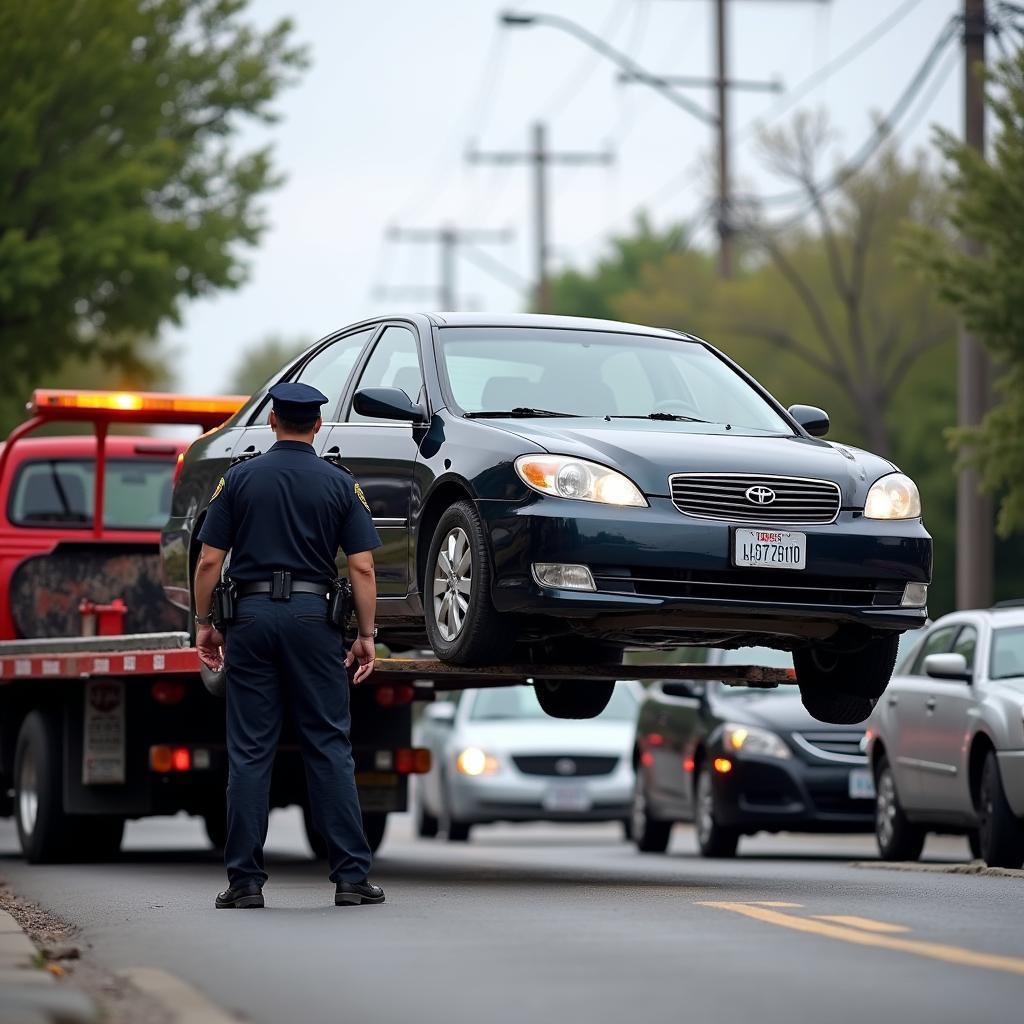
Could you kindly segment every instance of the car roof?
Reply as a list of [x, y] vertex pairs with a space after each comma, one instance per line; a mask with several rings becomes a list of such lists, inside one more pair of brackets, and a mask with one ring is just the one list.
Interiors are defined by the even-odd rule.
[[1001, 607], [997, 606], [985, 609], [965, 609], [951, 613], [937, 620], [934, 625], [940, 625], [947, 620], [957, 620], [966, 615], [980, 615], [988, 618], [993, 628], [1024, 625], [1024, 604]]
[[432, 312], [425, 314], [436, 326], [469, 327], [515, 327], [539, 329], [560, 329], [622, 333], [669, 338], [676, 340], [698, 340], [679, 331], [605, 319], [529, 313]]

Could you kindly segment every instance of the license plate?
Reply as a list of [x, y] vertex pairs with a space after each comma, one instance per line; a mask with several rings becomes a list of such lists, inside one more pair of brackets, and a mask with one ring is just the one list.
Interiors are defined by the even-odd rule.
[[734, 564], [738, 566], [799, 570], [804, 569], [806, 564], [806, 535], [802, 533], [737, 528], [734, 533]]
[[871, 771], [866, 768], [857, 768], [850, 771], [848, 781], [848, 790], [850, 799], [874, 799], [876, 795], [875, 785]]
[[124, 683], [119, 680], [91, 680], [86, 683], [85, 688], [82, 782], [87, 785], [125, 784], [125, 728]]
[[547, 811], [568, 812], [581, 812], [589, 810], [591, 806], [591, 798], [584, 785], [580, 785], [551, 786], [543, 798], [543, 806]]

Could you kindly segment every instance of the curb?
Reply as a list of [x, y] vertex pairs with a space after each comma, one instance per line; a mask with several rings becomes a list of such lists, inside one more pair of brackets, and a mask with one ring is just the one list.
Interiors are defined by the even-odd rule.
[[177, 1024], [239, 1024], [239, 1019], [214, 1004], [196, 988], [174, 975], [156, 967], [137, 967], [118, 971], [117, 975], [130, 982], [138, 989], [164, 1006]]
[[964, 863], [930, 863], [908, 862], [862, 861], [852, 863], [852, 867], [865, 869], [966, 875], [987, 877], [1024, 878], [1024, 870], [994, 867], [989, 867], [980, 861]]
[[0, 910], [0, 1018], [7, 1024], [96, 1024], [100, 1019], [95, 1003], [78, 989], [59, 984], [55, 975], [38, 967], [39, 955], [35, 945], [23, 931], [15, 919], [4, 910]]

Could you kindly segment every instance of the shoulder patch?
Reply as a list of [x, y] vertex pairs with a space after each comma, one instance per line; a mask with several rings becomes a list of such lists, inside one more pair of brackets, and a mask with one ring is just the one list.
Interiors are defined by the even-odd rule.
[[371, 512], [370, 507], [363, 491], [359, 483], [355, 481], [354, 487], [355, 493], [368, 512]]
[[224, 488], [225, 484], [224, 477], [221, 477], [210, 499], [210, 503], [214, 500], [220, 495]]

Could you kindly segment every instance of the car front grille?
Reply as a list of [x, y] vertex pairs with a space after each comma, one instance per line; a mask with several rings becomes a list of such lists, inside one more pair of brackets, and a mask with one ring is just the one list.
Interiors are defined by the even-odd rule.
[[[841, 494], [839, 486], [832, 481], [775, 476], [724, 474], [674, 474], [669, 479], [673, 504], [682, 513], [692, 517], [767, 525], [803, 525], [826, 524], [834, 522], [840, 510]], [[761, 504], [755, 499], [759, 494], [770, 501]]]
[[512, 757], [512, 761], [518, 770], [527, 775], [546, 776], [569, 778], [585, 776], [598, 776], [612, 774], [620, 759], [614, 756], [574, 755], [520, 755]]
[[793, 739], [799, 748], [821, 759], [853, 764], [867, 764], [867, 759], [861, 745], [866, 734], [862, 731], [824, 731], [805, 731], [793, 733]]

